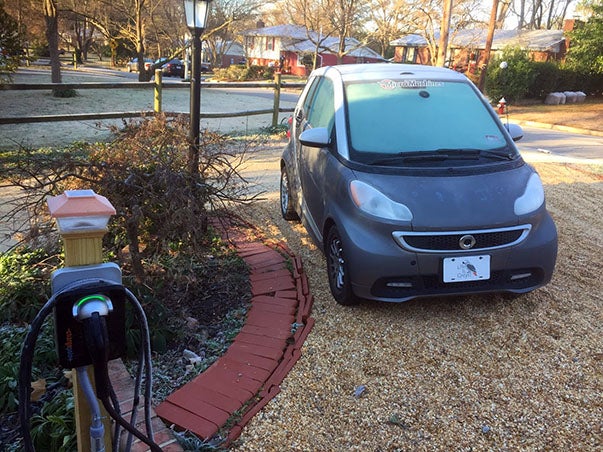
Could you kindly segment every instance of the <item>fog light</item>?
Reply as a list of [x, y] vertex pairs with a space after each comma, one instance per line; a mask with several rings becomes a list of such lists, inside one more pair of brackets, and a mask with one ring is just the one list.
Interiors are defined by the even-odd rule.
[[532, 274], [531, 272], [527, 272], [527, 273], [516, 274], [516, 275], [511, 276], [510, 280], [514, 281], [515, 280], [524, 279], [529, 277], [533, 275]]

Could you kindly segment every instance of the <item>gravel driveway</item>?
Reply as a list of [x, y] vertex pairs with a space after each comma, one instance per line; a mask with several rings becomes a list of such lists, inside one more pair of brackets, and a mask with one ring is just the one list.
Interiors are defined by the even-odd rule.
[[[267, 236], [283, 240], [303, 261], [315, 300], [313, 314], [317, 322], [303, 349], [303, 356], [282, 384], [282, 392], [251, 421], [232, 450], [245, 451], [290, 450], [294, 451], [521, 450], [602, 450], [603, 391], [602, 368], [603, 237], [603, 181], [600, 168], [568, 164], [536, 163], [547, 189], [548, 206], [559, 227], [559, 257], [553, 281], [544, 288], [514, 300], [492, 295], [451, 298], [433, 298], [399, 304], [365, 303], [355, 307], [339, 307], [329, 295], [323, 256], [312, 244], [302, 225], [281, 220], [278, 203], [277, 181], [279, 148], [264, 153], [261, 159], [269, 162], [265, 175], [266, 200], [248, 213]], [[261, 177], [263, 173], [251, 167], [251, 172]]]

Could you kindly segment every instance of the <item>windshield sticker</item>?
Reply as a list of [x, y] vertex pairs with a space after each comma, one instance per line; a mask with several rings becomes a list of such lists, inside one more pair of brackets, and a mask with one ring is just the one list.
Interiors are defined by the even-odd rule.
[[503, 141], [502, 137], [494, 135], [485, 135], [485, 138], [486, 142], [498, 142], [496, 143], [503, 142]]
[[397, 81], [389, 79], [385, 79], [378, 82], [378, 84], [381, 88], [386, 90], [405, 89], [417, 89], [443, 86], [443, 82], [434, 81], [430, 80], [401, 80]]

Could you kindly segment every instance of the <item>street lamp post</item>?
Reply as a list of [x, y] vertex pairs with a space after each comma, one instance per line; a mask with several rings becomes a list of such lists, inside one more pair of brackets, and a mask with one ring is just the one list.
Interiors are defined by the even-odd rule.
[[206, 26], [209, 9], [210, 0], [184, 0], [184, 6], [187, 25], [193, 37], [192, 46], [192, 67], [190, 83], [190, 126], [188, 163], [188, 169], [190, 174], [194, 175], [198, 174], [199, 160], [200, 126], [200, 101], [201, 53], [201, 36]]

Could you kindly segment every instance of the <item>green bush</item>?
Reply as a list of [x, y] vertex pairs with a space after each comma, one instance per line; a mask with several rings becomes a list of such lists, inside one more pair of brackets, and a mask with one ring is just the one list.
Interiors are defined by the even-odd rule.
[[[17, 409], [17, 385], [22, 346], [27, 332], [26, 327], [5, 324], [0, 327], [0, 354], [3, 358], [0, 368], [0, 414], [10, 413]], [[37, 340], [34, 359], [34, 365], [32, 369], [32, 376], [34, 380], [51, 375], [50, 379], [55, 379], [59, 377], [56, 371], [57, 358], [53, 336], [50, 328], [46, 328]]]
[[[500, 98], [504, 97], [509, 102], [524, 98], [528, 95], [535, 76], [534, 64], [529, 58], [528, 52], [518, 48], [512, 47], [508, 47], [503, 50], [502, 56], [492, 59], [488, 66], [488, 70], [486, 78], [486, 92], [493, 102], [497, 102]], [[503, 69], [499, 66], [503, 62], [507, 62], [507, 67]]]
[[544, 99], [547, 94], [560, 90], [563, 88], [560, 82], [560, 73], [561, 71], [557, 63], [549, 62], [533, 62], [532, 64], [534, 75], [529, 87], [526, 97]]
[[[553, 62], [536, 62], [529, 60], [527, 53], [518, 49], [505, 49], [502, 57], [493, 59], [489, 66], [486, 81], [486, 92], [494, 103], [504, 96], [507, 101], [514, 101], [525, 98], [544, 99], [548, 93], [559, 91], [582, 91], [589, 95], [603, 95], [603, 74], [592, 73], [580, 68], [563, 65]], [[503, 69], [499, 66], [504, 60], [507, 64], [507, 68]]]
[[29, 322], [35, 315], [51, 294], [49, 284], [50, 274], [60, 262], [60, 256], [56, 253], [50, 253], [43, 249], [32, 250], [25, 248], [17, 248], [0, 255], [0, 308], [0, 322]]
[[75, 431], [74, 404], [73, 396], [71, 391], [65, 390], [55, 395], [50, 401], [44, 404], [39, 414], [32, 416], [31, 423], [31, 434], [33, 443], [36, 450], [46, 450], [60, 452], [68, 452], [77, 450], [77, 440]]
[[221, 68], [215, 69], [212, 78], [221, 81], [242, 81], [265, 80], [272, 80], [274, 77], [274, 67], [262, 66], [256, 66], [232, 65], [227, 68]]

